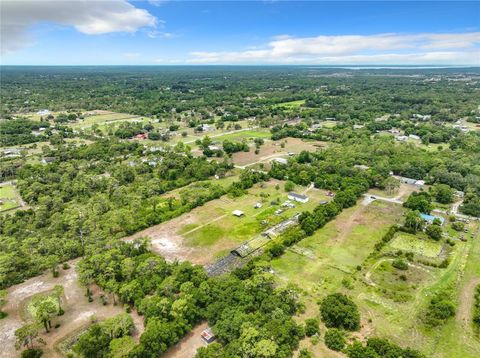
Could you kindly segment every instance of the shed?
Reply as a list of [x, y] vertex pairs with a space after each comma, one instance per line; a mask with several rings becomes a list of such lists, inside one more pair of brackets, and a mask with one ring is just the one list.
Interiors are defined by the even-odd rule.
[[235, 216], [240, 217], [244, 215], [244, 212], [240, 210], [235, 210], [231, 213]]
[[202, 339], [205, 343], [209, 344], [213, 342], [216, 338], [216, 337], [210, 327], [208, 327], [208, 328], [202, 331], [201, 336]]

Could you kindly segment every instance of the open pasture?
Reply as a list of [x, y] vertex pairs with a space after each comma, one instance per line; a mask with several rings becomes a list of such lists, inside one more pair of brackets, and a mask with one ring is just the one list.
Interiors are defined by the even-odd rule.
[[98, 125], [102, 129], [106, 129], [110, 124], [122, 122], [135, 121], [145, 121], [145, 118], [136, 115], [106, 111], [93, 111], [92, 114], [88, 114], [84, 116], [84, 120], [80, 119], [70, 125], [74, 128], [81, 129], [86, 129], [91, 127], [94, 125]]

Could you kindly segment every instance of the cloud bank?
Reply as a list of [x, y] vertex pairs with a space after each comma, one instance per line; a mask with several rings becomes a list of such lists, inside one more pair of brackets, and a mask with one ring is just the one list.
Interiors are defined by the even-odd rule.
[[471, 32], [467, 33], [443, 33], [399, 34], [393, 33], [369, 35], [346, 35], [297, 38], [284, 35], [276, 37], [263, 48], [240, 51], [216, 52], [196, 51], [190, 53], [189, 63], [210, 64], [263, 64], [270, 64], [274, 63], [285, 64], [373, 64], [377, 63], [388, 64], [441, 64], [480, 65], [480, 32]]
[[14, 52], [30, 44], [33, 40], [29, 28], [38, 23], [53, 23], [68, 26], [72, 26], [78, 31], [85, 34], [93, 35], [117, 32], [134, 32], [143, 27], [156, 27], [157, 19], [145, 10], [137, 8], [125, 0], [110, 0], [106, 1], [86, 0], [57, 1], [37, 0], [2, 0], [0, 4], [1, 8], [0, 28], [1, 42], [1, 53], [5, 54]]

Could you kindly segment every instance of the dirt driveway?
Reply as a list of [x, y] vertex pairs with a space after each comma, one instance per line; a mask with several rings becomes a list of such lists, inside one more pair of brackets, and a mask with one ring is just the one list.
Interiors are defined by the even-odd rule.
[[200, 335], [203, 330], [207, 328], [208, 324], [205, 322], [195, 327], [184, 337], [180, 341], [180, 342], [173, 346], [162, 355], [162, 358], [191, 358], [195, 357], [197, 349], [206, 345], [202, 339]]

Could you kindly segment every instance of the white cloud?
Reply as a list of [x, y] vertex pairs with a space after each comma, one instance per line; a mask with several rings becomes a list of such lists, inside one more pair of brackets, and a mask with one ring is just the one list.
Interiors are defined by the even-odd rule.
[[371, 35], [353, 35], [323, 36], [300, 38], [291, 37], [286, 35], [277, 36], [263, 48], [239, 51], [217, 52], [194, 51], [190, 53], [189, 63], [267, 63], [352, 64], [390, 63], [395, 64], [466, 64], [480, 65], [480, 32], [464, 33], [439, 34], [431, 33], [409, 34], [396, 34], [392, 33]]
[[153, 38], [171, 39], [172, 38], [178, 37], [180, 35], [174, 34], [176, 33], [157, 31], [156, 30], [148, 32], [148, 37]]
[[134, 32], [143, 27], [155, 27], [160, 22], [146, 10], [137, 8], [125, 0], [110, 0], [106, 1], [88, 0], [62, 1], [44, 0], [2, 0], [0, 4], [1, 8], [1, 25], [0, 29], [1, 39], [1, 53], [11, 53], [32, 43], [31, 34], [28, 29], [33, 25], [39, 23], [54, 23], [66, 26], [72, 26], [79, 32], [90, 35], [94, 35], [115, 32]]

